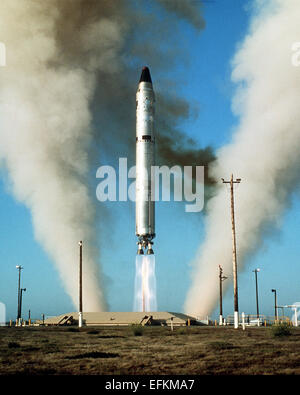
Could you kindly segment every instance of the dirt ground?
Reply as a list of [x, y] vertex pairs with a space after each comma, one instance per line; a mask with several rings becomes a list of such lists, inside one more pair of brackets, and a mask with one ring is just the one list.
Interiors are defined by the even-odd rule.
[[300, 374], [300, 328], [292, 328], [289, 336], [275, 336], [271, 328], [250, 327], [245, 330], [228, 327], [192, 327], [174, 328], [173, 332], [169, 327], [88, 327], [79, 329], [75, 327], [0, 327], [0, 375], [106, 375], [279, 375], [289, 375]]

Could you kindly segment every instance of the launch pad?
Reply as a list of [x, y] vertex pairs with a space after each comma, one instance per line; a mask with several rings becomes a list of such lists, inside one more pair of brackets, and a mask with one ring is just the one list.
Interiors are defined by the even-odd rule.
[[[171, 312], [83, 312], [83, 326], [123, 326], [140, 325], [144, 326], [147, 325], [170, 326], [176, 326], [199, 325], [195, 317], [189, 316], [181, 313]], [[34, 323], [37, 325], [44, 325], [48, 326], [53, 325], [77, 325], [79, 318], [79, 312], [71, 312], [64, 314], [47, 318], [43, 321], [39, 320]]]

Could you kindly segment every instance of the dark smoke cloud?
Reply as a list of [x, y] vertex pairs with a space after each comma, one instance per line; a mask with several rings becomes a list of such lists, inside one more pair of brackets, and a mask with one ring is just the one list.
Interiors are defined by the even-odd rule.
[[199, 13], [199, 8], [203, 5], [199, 2], [190, 1], [188, 2], [180, 0], [156, 0], [160, 4], [168, 11], [175, 14], [181, 18], [185, 19], [198, 29], [203, 29], [205, 26], [205, 21], [201, 13]]
[[[97, 66], [97, 80], [95, 84], [95, 96], [93, 104], [93, 110], [95, 122], [95, 139], [99, 141], [101, 147], [105, 147], [104, 151], [114, 153], [115, 148], [111, 141], [111, 132], [116, 140], [116, 145], [120, 145], [123, 150], [128, 152], [129, 159], [134, 160], [134, 145], [132, 141], [135, 125], [135, 93], [140, 70], [142, 63], [138, 63], [139, 59], [148, 60], [150, 67], [154, 66], [154, 88], [155, 86], [155, 70], [166, 68], [182, 49], [175, 46], [173, 30], [176, 24], [176, 18], [182, 18], [199, 30], [203, 29], [205, 24], [201, 11], [202, 3], [182, 0], [156, 0], [151, 3], [157, 3], [172, 14], [173, 18], [166, 20], [163, 26], [154, 15], [143, 14], [133, 8], [136, 2], [120, 0], [58, 0], [56, 4], [60, 11], [56, 24], [56, 36], [61, 49], [61, 60], [63, 64], [68, 63], [70, 67], [79, 67], [87, 70]], [[158, 142], [157, 153], [160, 162], [171, 166], [176, 165], [204, 165], [206, 169], [206, 181], [210, 183], [214, 181], [207, 176], [207, 167], [215, 158], [210, 147], [196, 149], [191, 147], [196, 145], [187, 138], [178, 128], [178, 121], [190, 117], [190, 104], [181, 97], [170, 97], [160, 92], [157, 97], [156, 133]], [[110, 21], [119, 25], [122, 37], [103, 37], [103, 33], [92, 26], [99, 26], [102, 21]], [[164, 38], [164, 52], [157, 44], [157, 39], [161, 39], [162, 29], [170, 39]], [[135, 60], [133, 67], [126, 61], [130, 53], [131, 62]], [[166, 43], [172, 49], [170, 53], [166, 53], [165, 49]], [[97, 55], [101, 59], [102, 69], [97, 62]], [[96, 150], [94, 160], [99, 160]], [[109, 56], [114, 48], [114, 57]], [[132, 132], [125, 134], [125, 130]], [[146, 36], [152, 39], [145, 40]], [[156, 29], [157, 23], [160, 29]]]
[[[205, 166], [205, 185], [215, 185], [215, 180], [209, 176], [208, 172], [208, 168], [210, 163], [215, 160], [215, 156], [213, 152], [211, 147], [207, 147], [203, 149], [195, 149], [188, 146], [192, 145], [193, 141], [186, 142], [184, 137], [180, 134], [174, 139], [173, 137], [164, 135], [159, 135], [157, 139], [158, 154], [160, 159], [159, 161], [159, 165], [164, 164], [170, 166], [178, 165], [182, 168], [185, 166]], [[178, 134], [176, 132], [175, 136]]]

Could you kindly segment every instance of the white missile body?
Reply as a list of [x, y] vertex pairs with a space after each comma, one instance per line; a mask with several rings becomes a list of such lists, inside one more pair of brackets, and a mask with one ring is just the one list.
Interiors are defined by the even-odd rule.
[[153, 254], [152, 241], [155, 236], [155, 213], [154, 190], [154, 179], [151, 186], [151, 169], [155, 164], [155, 148], [154, 125], [154, 108], [155, 98], [150, 73], [148, 68], [144, 66], [136, 95], [136, 235], [138, 238], [138, 254], [143, 254], [147, 248], [147, 254]]

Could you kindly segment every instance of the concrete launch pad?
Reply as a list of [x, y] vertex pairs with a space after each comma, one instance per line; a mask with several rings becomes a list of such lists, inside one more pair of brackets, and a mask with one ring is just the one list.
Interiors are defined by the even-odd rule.
[[[83, 325], [88, 326], [118, 326], [141, 325], [152, 325], [171, 326], [172, 323], [174, 326], [199, 325], [195, 317], [189, 316], [181, 313], [171, 312], [83, 312]], [[48, 317], [43, 321], [36, 321], [36, 324], [53, 325], [70, 325], [78, 323], [78, 312], [72, 312], [53, 317]]]

